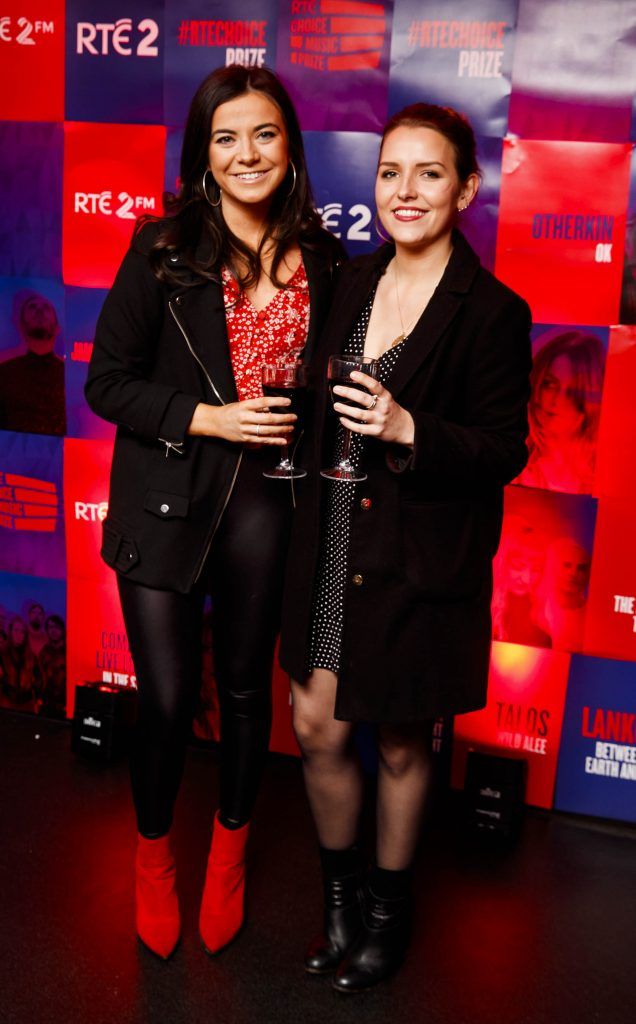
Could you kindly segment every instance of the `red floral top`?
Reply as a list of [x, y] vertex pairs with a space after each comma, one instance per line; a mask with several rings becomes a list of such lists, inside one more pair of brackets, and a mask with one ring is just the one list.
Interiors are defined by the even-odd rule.
[[239, 286], [227, 267], [222, 267], [222, 283], [231, 361], [239, 400], [262, 396], [261, 375], [262, 365], [276, 361], [294, 350], [301, 350], [306, 344], [309, 320], [309, 290], [304, 266], [302, 260], [289, 282], [294, 288], [280, 289], [263, 310], [257, 311], [245, 293], [239, 298]]

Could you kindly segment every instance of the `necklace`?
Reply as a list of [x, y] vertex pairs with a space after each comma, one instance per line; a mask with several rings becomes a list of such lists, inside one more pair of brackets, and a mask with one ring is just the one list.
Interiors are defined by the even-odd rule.
[[419, 314], [415, 318], [406, 331], [404, 322], [399, 295], [397, 264], [394, 258], [393, 263], [394, 283], [396, 299], [401, 328], [401, 334], [396, 337], [390, 344], [389, 348], [393, 348], [407, 339], [419, 318]]

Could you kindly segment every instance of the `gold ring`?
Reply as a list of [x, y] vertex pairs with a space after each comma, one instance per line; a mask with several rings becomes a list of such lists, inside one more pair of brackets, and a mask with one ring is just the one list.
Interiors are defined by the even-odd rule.
[[367, 408], [371, 409], [374, 409], [377, 403], [378, 397], [377, 395], [374, 395], [371, 403], [369, 407]]

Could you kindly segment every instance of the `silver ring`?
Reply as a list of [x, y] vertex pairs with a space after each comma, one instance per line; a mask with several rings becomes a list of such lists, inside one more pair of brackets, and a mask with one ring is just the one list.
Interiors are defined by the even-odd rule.
[[374, 395], [371, 403], [369, 407], [367, 408], [371, 409], [374, 409], [376, 405], [378, 400], [378, 396]]
[[256, 431], [256, 436], [258, 437], [260, 434], [260, 424], [257, 424]]

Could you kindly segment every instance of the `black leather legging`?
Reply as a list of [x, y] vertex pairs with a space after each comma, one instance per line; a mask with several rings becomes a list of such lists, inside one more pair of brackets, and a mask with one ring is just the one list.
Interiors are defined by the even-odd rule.
[[216, 534], [203, 571], [193, 591], [187, 595], [149, 588], [118, 576], [120, 598], [139, 688], [139, 712], [131, 759], [131, 779], [139, 832], [147, 837], [164, 835], [169, 829], [184, 766], [185, 750], [201, 684], [201, 639], [203, 606], [206, 593], [212, 596], [213, 656], [220, 708], [220, 816], [224, 825], [237, 827], [250, 819], [269, 740], [271, 721], [271, 677], [274, 646], [279, 627], [283, 576], [291, 516], [290, 484], [261, 477], [263, 467], [274, 463], [273, 450], [245, 450], [235, 487]]

